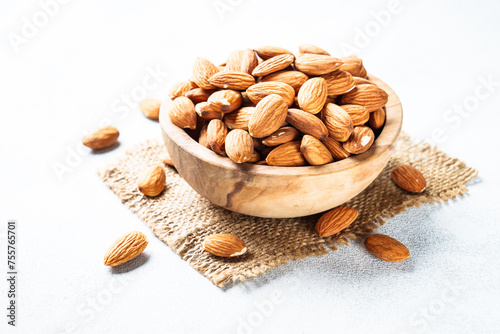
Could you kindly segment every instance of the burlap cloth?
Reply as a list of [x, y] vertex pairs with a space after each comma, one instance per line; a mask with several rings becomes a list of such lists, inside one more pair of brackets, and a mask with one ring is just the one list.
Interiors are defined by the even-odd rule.
[[[464, 194], [468, 190], [464, 185], [477, 175], [477, 171], [469, 167], [464, 163], [422, 143], [413, 144], [407, 135], [401, 134], [398, 144], [390, 162], [377, 179], [364, 191], [346, 204], [359, 210], [359, 217], [350, 227], [334, 236], [322, 238], [315, 232], [314, 227], [319, 215], [302, 218], [280, 219], [258, 218], [235, 213], [214, 205], [194, 191], [171, 167], [165, 166], [167, 176], [165, 192], [154, 198], [149, 198], [138, 191], [136, 184], [137, 175], [145, 166], [161, 163], [162, 153], [166, 150], [162, 141], [147, 141], [136, 146], [99, 173], [104, 182], [111, 188], [124, 204], [145, 221], [154, 234], [217, 286], [222, 287], [228, 283], [259, 275], [272, 268], [299, 258], [322, 255], [349, 243], [349, 239], [356, 239], [368, 235], [376, 228], [385, 223], [385, 219], [395, 216], [410, 207], [419, 206], [424, 203], [440, 203]], [[202, 243], [205, 237], [214, 233], [230, 233], [239, 236], [248, 247], [248, 252], [241, 257], [228, 259], [212, 256], [203, 250]], [[390, 171], [401, 163], [410, 163], [424, 174], [428, 187], [422, 194], [411, 194], [400, 189], [390, 180]]]

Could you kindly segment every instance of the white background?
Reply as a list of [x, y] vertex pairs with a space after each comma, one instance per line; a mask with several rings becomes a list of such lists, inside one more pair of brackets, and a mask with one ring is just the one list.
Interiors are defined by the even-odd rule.
[[[69, 1], [55, 9], [46, 23], [39, 1], [2, 1], [0, 13], [0, 230], [0, 272], [6, 272], [5, 232], [7, 219], [18, 220], [18, 326], [14, 329], [6, 325], [6, 281], [2, 278], [0, 286], [0, 333], [424, 333], [499, 333], [500, 327], [499, 179], [498, 175], [500, 82], [500, 3], [496, 1], [401, 1], [389, 15], [376, 14], [393, 8], [390, 1], [286, 1], [242, 0], [202, 1]], [[295, 50], [300, 43], [314, 43], [341, 57], [352, 51], [362, 57], [369, 72], [383, 79], [399, 94], [405, 110], [404, 130], [416, 139], [433, 139], [442, 149], [480, 171], [479, 178], [470, 185], [469, 195], [449, 203], [407, 211], [378, 230], [405, 242], [413, 255], [407, 262], [393, 264], [382, 262], [368, 254], [360, 242], [325, 256], [300, 260], [224, 290], [217, 288], [152, 235], [143, 222], [127, 210], [97, 176], [96, 171], [142, 140], [161, 137], [158, 123], [143, 118], [133, 97], [129, 107], [121, 99], [139, 92], [149, 70], [159, 68], [162, 73], [155, 88], [147, 91], [147, 96], [164, 98], [170, 84], [189, 78], [193, 61], [199, 55], [220, 64], [232, 50], [272, 44]], [[134, 229], [145, 232], [150, 242], [144, 254], [127, 272], [115, 273], [101, 263], [105, 250], [115, 238]], [[111, 152], [96, 155], [80, 149], [82, 135], [108, 122], [120, 129], [120, 146]], [[53, 167], [65, 165], [64, 174], [59, 177]], [[495, 81], [489, 92], [483, 81]], [[29, 32], [27, 21], [39, 26]], [[453, 110], [454, 105], [463, 109], [462, 115]]]

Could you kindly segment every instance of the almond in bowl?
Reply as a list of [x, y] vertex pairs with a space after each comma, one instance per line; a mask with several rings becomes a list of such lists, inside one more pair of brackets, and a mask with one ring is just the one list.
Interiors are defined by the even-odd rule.
[[167, 149], [178, 172], [195, 190], [215, 204], [236, 212], [254, 216], [280, 218], [305, 216], [329, 210], [347, 201], [365, 189], [379, 174], [388, 162], [401, 129], [402, 109], [399, 99], [391, 88], [373, 75], [368, 75], [361, 60], [356, 57], [336, 58], [320, 48], [304, 44], [297, 55], [285, 49], [277, 47], [263, 47], [233, 52], [225, 63], [218, 66], [206, 59], [195, 59], [190, 84], [177, 85], [191, 90], [177, 90], [160, 107], [160, 122]]

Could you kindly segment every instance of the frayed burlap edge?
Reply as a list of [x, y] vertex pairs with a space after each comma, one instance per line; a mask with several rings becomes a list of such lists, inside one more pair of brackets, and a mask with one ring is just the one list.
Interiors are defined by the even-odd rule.
[[[264, 219], [237, 214], [213, 205], [193, 191], [172, 168], [166, 166], [167, 178], [167, 191], [156, 198], [148, 198], [137, 191], [135, 178], [139, 171], [148, 165], [159, 163], [165, 149], [162, 142], [149, 140], [127, 151], [126, 155], [99, 172], [102, 179], [118, 196], [122, 202], [141, 218], [160, 240], [164, 242], [182, 258], [219, 287], [223, 287], [230, 282], [243, 281], [249, 277], [254, 277], [282, 264], [305, 257], [325, 255], [330, 251], [369, 234], [376, 228], [386, 223], [387, 219], [394, 217], [412, 207], [419, 207], [425, 204], [446, 202], [468, 192], [465, 184], [477, 176], [477, 171], [459, 160], [448, 156], [441, 151], [424, 143], [412, 143], [407, 135], [401, 134], [393, 156], [387, 166], [377, 179], [364, 191], [346, 204], [357, 209], [359, 213], [358, 220], [345, 230], [331, 237], [321, 238], [314, 231], [314, 225], [319, 215], [307, 217], [286, 219]], [[211, 256], [202, 250], [202, 241], [208, 235], [223, 232], [233, 233], [241, 237], [250, 249], [242, 258], [226, 259]], [[421, 194], [410, 194], [398, 188], [390, 179], [390, 172], [396, 165], [408, 163], [422, 171], [428, 182], [428, 188]], [[289, 240], [286, 245], [279, 245], [280, 239], [276, 234], [285, 234]], [[185, 198], [189, 198], [190, 205], [185, 205]], [[260, 242], [253, 244], [254, 240], [261, 238]]]

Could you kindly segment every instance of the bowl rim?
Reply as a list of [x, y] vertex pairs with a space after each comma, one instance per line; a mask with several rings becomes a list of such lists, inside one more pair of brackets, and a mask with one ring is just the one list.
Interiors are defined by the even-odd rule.
[[251, 170], [253, 174], [266, 175], [278, 175], [282, 176], [289, 175], [320, 175], [333, 173], [352, 168], [361, 164], [368, 163], [382, 154], [395, 143], [401, 131], [403, 114], [401, 102], [395, 92], [384, 82], [378, 78], [372, 75], [368, 75], [369, 79], [378, 86], [386, 91], [389, 97], [385, 107], [386, 113], [386, 119], [384, 127], [368, 151], [357, 155], [352, 155], [347, 158], [327, 164], [319, 166], [310, 166], [288, 167], [250, 164], [250, 163], [237, 164], [227, 157], [222, 156], [201, 145], [188, 135], [186, 131], [176, 126], [169, 120], [167, 108], [171, 101], [168, 97], [162, 104], [160, 108], [160, 124], [163, 132], [173, 141], [187, 153], [209, 164], [232, 171]]

